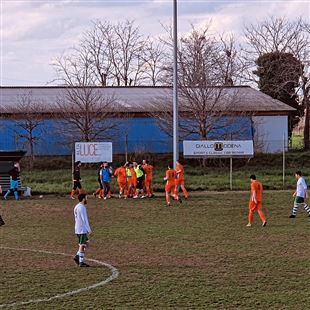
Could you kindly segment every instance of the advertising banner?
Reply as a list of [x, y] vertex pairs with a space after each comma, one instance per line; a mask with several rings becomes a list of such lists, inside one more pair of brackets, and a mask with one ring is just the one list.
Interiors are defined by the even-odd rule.
[[110, 162], [112, 162], [112, 142], [76, 142], [75, 145], [75, 161], [80, 161], [83, 163], [96, 163], [105, 161]]
[[183, 141], [183, 153], [185, 157], [225, 157], [229, 158], [240, 157], [253, 157], [254, 153], [253, 140], [233, 141], [214, 140], [216, 141]]

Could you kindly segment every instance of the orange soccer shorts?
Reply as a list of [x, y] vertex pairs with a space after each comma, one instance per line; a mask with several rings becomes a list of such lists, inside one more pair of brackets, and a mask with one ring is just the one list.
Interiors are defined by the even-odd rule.
[[119, 180], [118, 182], [119, 188], [121, 193], [124, 193], [125, 188], [126, 190], [126, 184], [127, 186], [126, 181], [125, 179], [125, 181]]
[[174, 193], [175, 193], [175, 185], [174, 181], [173, 183], [169, 183], [169, 182], [165, 185], [165, 189], [166, 193], [171, 193], [169, 192]]
[[176, 179], [176, 184], [174, 185], [179, 186], [183, 185], [184, 186], [185, 185], [185, 181], [183, 177], [182, 179]]
[[249, 208], [251, 211], [262, 210], [262, 202], [260, 201], [259, 200], [256, 204], [254, 201], [250, 201], [249, 204]]

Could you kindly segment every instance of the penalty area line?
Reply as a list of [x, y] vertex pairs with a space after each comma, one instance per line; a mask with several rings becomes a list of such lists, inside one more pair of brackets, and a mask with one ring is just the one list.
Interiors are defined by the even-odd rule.
[[[8, 307], [12, 307], [26, 305], [34, 303], [48, 302], [56, 299], [60, 299], [87, 291], [104, 285], [116, 279], [119, 275], [119, 271], [113, 266], [109, 264], [99, 260], [88, 258], [85, 260], [96, 263], [100, 265], [108, 268], [111, 272], [111, 276], [102, 281], [93, 284], [85, 287], [49, 297], [43, 298], [31, 299], [27, 301], [16, 302], [4, 304], [0, 304], [0, 308]], [[46, 254], [55, 255], [59, 255], [69, 257], [73, 256], [65, 253], [59, 253], [42, 250], [38, 250], [23, 248], [0, 247], [0, 249], [5, 250], [17, 251], [32, 252]]]

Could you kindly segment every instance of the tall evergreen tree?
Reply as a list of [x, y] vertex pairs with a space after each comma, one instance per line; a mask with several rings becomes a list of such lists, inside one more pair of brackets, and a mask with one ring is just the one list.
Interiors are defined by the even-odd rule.
[[296, 58], [293, 54], [281, 52], [273, 52], [269, 53], [265, 53], [256, 60], [257, 70], [253, 72], [259, 77], [258, 86], [261, 91], [275, 99], [277, 99], [287, 104], [296, 109], [296, 111], [290, 115], [289, 122], [289, 134], [291, 135], [292, 130], [304, 113], [304, 107], [299, 104], [296, 89], [299, 85], [300, 79], [303, 73], [303, 65], [301, 61]]

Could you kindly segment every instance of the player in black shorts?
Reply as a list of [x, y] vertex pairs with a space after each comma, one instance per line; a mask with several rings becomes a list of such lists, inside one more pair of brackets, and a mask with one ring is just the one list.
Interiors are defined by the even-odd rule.
[[81, 182], [80, 171], [81, 163], [82, 162], [78, 161], [74, 163], [73, 178], [73, 186], [70, 197], [72, 198], [70, 199], [75, 199], [74, 195], [77, 193], [80, 193], [82, 188]]

